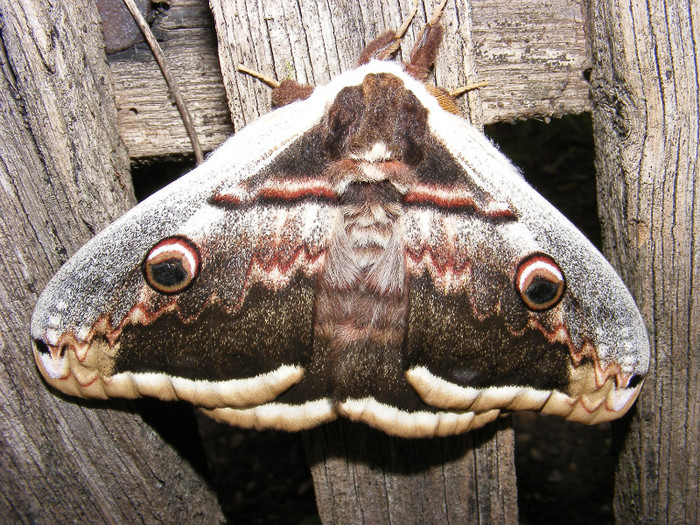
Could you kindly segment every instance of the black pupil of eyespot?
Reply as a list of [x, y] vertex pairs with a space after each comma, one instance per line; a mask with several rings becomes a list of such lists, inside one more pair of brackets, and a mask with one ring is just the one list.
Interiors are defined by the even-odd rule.
[[530, 301], [534, 304], [545, 304], [555, 298], [559, 289], [559, 284], [548, 280], [542, 277], [535, 277], [526, 290], [525, 293]]
[[187, 279], [187, 273], [183, 267], [182, 262], [175, 258], [171, 258], [164, 261], [151, 265], [151, 274], [154, 281], [165, 287], [177, 286]]

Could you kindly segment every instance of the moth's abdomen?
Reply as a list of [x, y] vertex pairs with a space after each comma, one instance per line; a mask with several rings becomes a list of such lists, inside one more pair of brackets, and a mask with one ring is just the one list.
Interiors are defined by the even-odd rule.
[[314, 354], [331, 375], [334, 398], [339, 401], [349, 398], [379, 397], [384, 402], [394, 401], [398, 385], [402, 383], [401, 353], [408, 307], [404, 253], [397, 219], [401, 213], [400, 196], [388, 180], [376, 183], [355, 182], [348, 185], [340, 196], [341, 220], [328, 251], [324, 272], [320, 278], [315, 308], [314, 343]]

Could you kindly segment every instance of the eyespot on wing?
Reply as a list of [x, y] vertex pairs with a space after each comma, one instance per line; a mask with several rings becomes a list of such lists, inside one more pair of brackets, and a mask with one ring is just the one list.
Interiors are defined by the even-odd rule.
[[566, 289], [566, 281], [562, 270], [551, 256], [541, 253], [537, 253], [527, 257], [521, 261], [516, 272], [515, 287], [521, 299], [527, 308], [534, 311], [543, 311], [553, 308], [561, 301]]
[[201, 258], [199, 250], [193, 242], [182, 236], [173, 236], [160, 241], [149, 250], [142, 265], [143, 274], [147, 284], [157, 292], [168, 295], [180, 293], [193, 284], [199, 274], [201, 267]]

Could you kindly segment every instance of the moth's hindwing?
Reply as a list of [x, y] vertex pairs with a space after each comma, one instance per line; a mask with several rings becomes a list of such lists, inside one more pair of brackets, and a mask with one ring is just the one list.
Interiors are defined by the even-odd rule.
[[479, 427], [510, 410], [537, 410], [588, 423], [617, 418], [634, 402], [648, 367], [648, 341], [642, 320], [627, 290], [606, 261], [575, 228], [535, 192], [486, 138], [462, 119], [443, 110], [428, 90], [394, 63], [372, 62], [315, 89], [309, 98], [279, 109], [239, 132], [200, 167], [136, 207], [81, 249], [53, 278], [38, 302], [32, 322], [36, 361], [46, 380], [61, 391], [80, 396], [149, 396], [190, 401], [217, 419], [244, 426], [297, 430], [317, 425], [341, 415], [405, 437], [455, 434]]

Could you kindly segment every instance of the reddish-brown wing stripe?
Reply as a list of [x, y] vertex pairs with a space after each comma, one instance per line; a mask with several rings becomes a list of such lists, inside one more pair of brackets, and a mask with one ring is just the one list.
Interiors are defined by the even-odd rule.
[[259, 188], [256, 194], [256, 198], [262, 200], [267, 200], [296, 201], [309, 199], [309, 198], [334, 202], [338, 197], [336, 193], [333, 189], [326, 181], [318, 179], [306, 179], [298, 180], [290, 179], [286, 180], [274, 179], [269, 179]]
[[237, 206], [259, 202], [269, 202], [294, 203], [309, 200], [328, 202], [336, 202], [338, 198], [337, 194], [326, 181], [319, 179], [285, 179], [275, 178], [267, 180], [252, 191], [247, 191], [242, 188], [240, 192], [216, 193], [210, 200], [211, 204], [223, 206]]
[[482, 203], [478, 203], [470, 193], [460, 188], [449, 187], [427, 186], [420, 185], [413, 188], [404, 196], [403, 200], [406, 205], [430, 206], [448, 211], [473, 213], [488, 218], [494, 219], [513, 220], [517, 218], [514, 213], [506, 204], [494, 201]]
[[[216, 194], [209, 200], [213, 205], [237, 207], [243, 205], [263, 202], [268, 203], [287, 203], [291, 204], [308, 200], [332, 203], [338, 202], [338, 194], [328, 181], [317, 178], [288, 178], [270, 178], [251, 191], [241, 187], [239, 191], [231, 191]], [[461, 187], [418, 184], [412, 184], [403, 197], [403, 203], [410, 206], [428, 206], [451, 212], [461, 212], [472, 213], [485, 218], [501, 220], [516, 220], [516, 215], [505, 203], [489, 200], [484, 202], [476, 199], [470, 191]]]
[[243, 204], [243, 203], [248, 200], [238, 195], [230, 194], [225, 194], [217, 193], [211, 197], [209, 201], [212, 205], [216, 206], [229, 207], [237, 207]]

